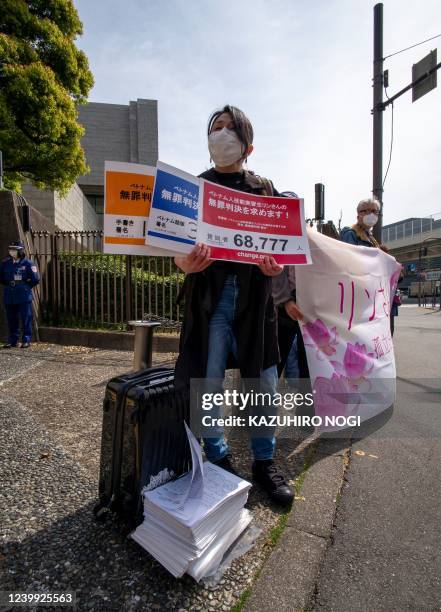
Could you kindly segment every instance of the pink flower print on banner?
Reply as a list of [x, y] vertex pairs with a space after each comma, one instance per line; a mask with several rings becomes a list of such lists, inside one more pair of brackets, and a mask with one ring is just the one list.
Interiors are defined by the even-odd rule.
[[365, 344], [355, 343], [355, 345], [349, 342], [348, 342], [343, 361], [346, 372], [349, 379], [354, 380], [363, 378], [372, 371], [374, 364], [374, 353], [368, 353]]
[[[359, 394], [353, 392], [346, 378], [334, 373], [331, 379], [323, 377], [317, 377], [313, 386], [315, 414], [323, 419], [327, 417], [349, 416], [348, 412], [353, 414], [360, 403], [361, 399]], [[348, 410], [350, 405], [352, 410]]]
[[349, 385], [353, 388], [358, 388], [367, 378], [374, 366], [374, 353], [372, 352], [368, 353], [365, 345], [358, 343], [353, 344], [348, 342], [343, 360], [343, 364], [332, 360], [331, 363], [338, 374], [347, 377]]
[[[316, 319], [316, 321], [306, 323], [303, 327], [304, 341], [305, 345], [316, 347], [317, 350], [316, 355], [318, 359], [323, 359], [322, 353], [328, 356], [335, 354], [336, 350], [334, 347], [338, 344], [336, 327], [331, 328], [329, 331], [327, 327], [320, 319]], [[334, 337], [330, 337], [332, 333]]]

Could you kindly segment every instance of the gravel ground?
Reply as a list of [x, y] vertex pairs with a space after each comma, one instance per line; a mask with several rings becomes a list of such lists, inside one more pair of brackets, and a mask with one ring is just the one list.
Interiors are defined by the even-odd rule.
[[26, 372], [29, 369], [38, 365], [41, 361], [40, 357], [34, 353], [30, 354], [27, 349], [2, 349], [0, 352], [0, 387], [4, 381], [19, 377], [22, 372]]
[[[36, 419], [41, 422], [62, 446], [72, 454], [73, 458], [90, 471], [91, 475], [95, 476], [99, 467], [99, 455], [102, 420], [102, 404], [106, 383], [110, 378], [131, 370], [133, 365], [133, 354], [125, 351], [105, 351], [83, 347], [63, 347], [39, 344], [32, 346], [25, 356], [33, 366], [24, 379], [22, 375], [2, 384], [3, 392], [13, 397], [29, 408]], [[155, 354], [155, 363], [166, 362], [173, 363], [175, 355], [166, 353]], [[16, 360], [16, 353], [5, 350], [0, 355], [6, 361], [8, 351], [12, 360]], [[20, 361], [20, 367], [24, 367]]]
[[[264, 530], [253, 549], [232, 564], [217, 587], [209, 588], [186, 577], [176, 580], [125, 534], [117, 522], [96, 523], [91, 510], [96, 503], [101, 429], [101, 407], [106, 381], [112, 377], [132, 368], [132, 353], [38, 344], [32, 347], [19, 361], [14, 351], [1, 351], [0, 370], [14, 377], [20, 367], [20, 375], [8, 381], [5, 373], [0, 390], [1, 446], [0, 451], [0, 510], [2, 514], [0, 572], [2, 589], [40, 592], [76, 590], [79, 610], [229, 610], [249, 585], [266, 557], [268, 532], [277, 522], [280, 512], [259, 489], [252, 488], [248, 505], [256, 524]], [[278, 448], [278, 461], [292, 481], [302, 471], [307, 445], [298, 446], [299, 440], [282, 439]], [[249, 478], [251, 461], [246, 441], [237, 438], [231, 442], [235, 464], [242, 475]], [[153, 362], [171, 362], [175, 355], [157, 354]]]

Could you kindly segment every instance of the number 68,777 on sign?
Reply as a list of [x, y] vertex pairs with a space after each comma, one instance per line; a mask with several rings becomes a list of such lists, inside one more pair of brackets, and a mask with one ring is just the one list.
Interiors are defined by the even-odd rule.
[[272, 251], [278, 250], [284, 252], [288, 243], [288, 239], [274, 238], [264, 237], [260, 236], [255, 239], [260, 244], [254, 244], [253, 236], [249, 235], [235, 234], [233, 239], [235, 246], [242, 248], [242, 247], [249, 248], [255, 248], [255, 250], [266, 250], [270, 249]]

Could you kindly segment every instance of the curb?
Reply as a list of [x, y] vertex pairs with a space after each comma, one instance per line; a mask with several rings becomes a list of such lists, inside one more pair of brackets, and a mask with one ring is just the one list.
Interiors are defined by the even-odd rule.
[[[71, 346], [82, 346], [110, 350], [134, 351], [134, 332], [122, 332], [102, 331], [83, 329], [48, 327], [43, 326], [39, 328], [39, 338], [41, 342]], [[153, 338], [153, 352], [163, 353], [178, 352], [179, 344], [179, 336], [172, 334], [155, 334]]]
[[243, 608], [244, 612], [265, 612], [272, 610], [279, 612], [299, 612], [309, 609], [314, 596], [316, 583], [324, 557], [330, 541], [333, 524], [340, 493], [348, 463], [350, 440], [328, 439], [320, 439], [313, 457], [313, 463], [306, 472], [300, 494], [296, 499], [286, 521], [286, 526], [279, 540], [266, 561], [261, 572], [251, 587], [251, 593]]

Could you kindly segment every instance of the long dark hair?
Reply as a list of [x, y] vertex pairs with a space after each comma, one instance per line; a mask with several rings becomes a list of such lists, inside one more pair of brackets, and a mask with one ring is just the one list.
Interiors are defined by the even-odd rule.
[[235, 106], [225, 105], [222, 109], [218, 110], [211, 115], [208, 122], [207, 136], [209, 136], [211, 132], [214, 123], [219, 116], [224, 113], [228, 113], [232, 118], [234, 125], [234, 129], [240, 141], [244, 146], [245, 153], [253, 142], [254, 133], [252, 125], [245, 113]]

